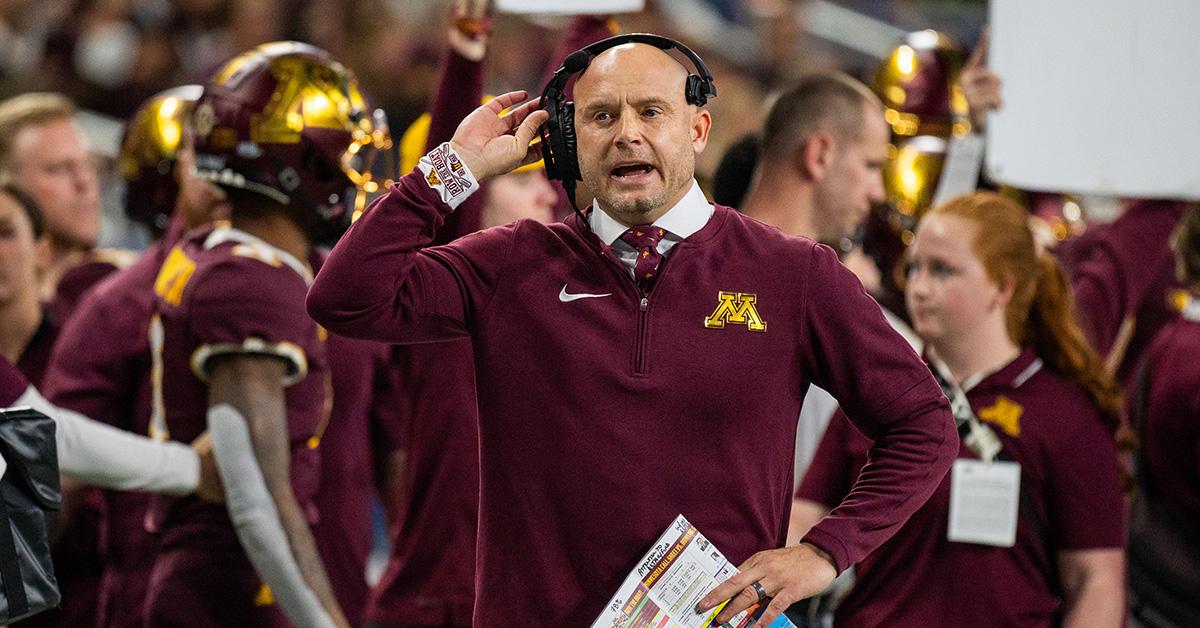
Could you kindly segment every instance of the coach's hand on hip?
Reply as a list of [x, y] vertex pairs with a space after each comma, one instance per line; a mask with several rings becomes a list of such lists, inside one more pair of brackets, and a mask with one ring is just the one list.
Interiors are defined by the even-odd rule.
[[531, 100], [502, 115], [503, 110], [523, 100], [527, 96], [525, 91], [515, 91], [503, 94], [476, 109], [461, 122], [450, 142], [453, 148], [478, 181], [482, 181], [491, 177], [507, 173], [518, 167], [534, 162], [541, 158], [540, 146], [530, 146], [539, 126], [547, 120], [548, 113], [538, 108], [538, 100]]
[[716, 617], [716, 624], [724, 624], [740, 612], [768, 597], [772, 600], [756, 625], [768, 626], [793, 603], [821, 592], [830, 585], [837, 575], [833, 560], [826, 553], [806, 542], [795, 546], [756, 553], [739, 566], [740, 572], [715, 588], [699, 602], [698, 611], [704, 612], [731, 598], [730, 602]]

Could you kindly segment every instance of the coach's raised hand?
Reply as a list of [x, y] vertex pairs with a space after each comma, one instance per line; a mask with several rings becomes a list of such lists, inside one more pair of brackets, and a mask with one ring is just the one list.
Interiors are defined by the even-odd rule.
[[518, 167], [537, 161], [541, 156], [539, 146], [530, 146], [539, 126], [547, 120], [548, 114], [538, 108], [538, 100], [532, 100], [513, 109], [504, 115], [500, 115], [503, 110], [523, 100], [527, 94], [523, 91], [514, 91], [501, 95], [478, 108], [465, 118], [456, 130], [450, 144], [479, 181], [509, 172]]

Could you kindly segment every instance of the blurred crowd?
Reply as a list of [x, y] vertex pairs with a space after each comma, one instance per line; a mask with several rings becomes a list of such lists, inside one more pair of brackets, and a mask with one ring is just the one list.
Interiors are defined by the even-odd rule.
[[[3, 0], [0, 4], [0, 98], [27, 91], [56, 90], [69, 95], [80, 107], [125, 120], [148, 96], [175, 85], [202, 83], [219, 64], [259, 43], [288, 39], [308, 42], [327, 50], [356, 71], [362, 83], [388, 114], [394, 128], [403, 129], [425, 109], [443, 46], [441, 25], [452, 4], [445, 0], [325, 0]], [[802, 35], [799, 8], [786, 0], [725, 1], [687, 0], [680, 2], [651, 2], [647, 11], [623, 19], [622, 30], [679, 34], [698, 15], [709, 21], [708, 31], [739, 32], [735, 45], [712, 32], [698, 31], [697, 49], [722, 77], [722, 107], [753, 112], [767, 87], [794, 78], [811, 60], [800, 52]], [[536, 85], [559, 32], [570, 18], [498, 15], [494, 29], [499, 33], [487, 62], [488, 86], [499, 92]], [[744, 124], [750, 129], [755, 116], [746, 116]], [[725, 128], [721, 132], [733, 134], [745, 129]]]

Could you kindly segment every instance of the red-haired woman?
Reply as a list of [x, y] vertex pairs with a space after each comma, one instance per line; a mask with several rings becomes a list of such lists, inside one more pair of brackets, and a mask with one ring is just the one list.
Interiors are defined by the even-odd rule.
[[[849, 626], [1121, 626], [1125, 613], [1122, 505], [1114, 434], [1122, 405], [1119, 391], [1076, 324], [1070, 288], [1057, 261], [1036, 246], [1024, 209], [1013, 201], [992, 193], [975, 193], [934, 208], [922, 220], [910, 251], [906, 299], [915, 330], [924, 342], [926, 359], [950, 396], [963, 441], [957, 463], [930, 500], [890, 540], [857, 566], [856, 583], [838, 608], [835, 624]], [[843, 419], [834, 419], [797, 494], [812, 509], [839, 503], [867, 459], [870, 442]]]

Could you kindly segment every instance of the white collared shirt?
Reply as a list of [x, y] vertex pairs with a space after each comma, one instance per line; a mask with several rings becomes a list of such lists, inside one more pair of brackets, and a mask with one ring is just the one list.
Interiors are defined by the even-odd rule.
[[[676, 244], [698, 231], [705, 226], [714, 213], [714, 208], [705, 197], [698, 183], [693, 179], [693, 185], [680, 201], [652, 224], [663, 229], [666, 233], [656, 246], [659, 254], [665, 256]], [[589, 220], [592, 231], [606, 244], [611, 246], [622, 263], [632, 275], [637, 260], [637, 250], [619, 238], [628, 228], [599, 208], [598, 202], [594, 200]]]

